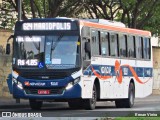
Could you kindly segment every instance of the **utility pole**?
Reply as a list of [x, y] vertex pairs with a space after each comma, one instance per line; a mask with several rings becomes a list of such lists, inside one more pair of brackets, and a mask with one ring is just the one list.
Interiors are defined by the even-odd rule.
[[44, 16], [46, 19], [46, 0], [43, 1], [44, 12]]
[[22, 0], [18, 0], [18, 21], [21, 21], [22, 19]]
[[2, 5], [2, 0], [0, 0], [0, 9]]

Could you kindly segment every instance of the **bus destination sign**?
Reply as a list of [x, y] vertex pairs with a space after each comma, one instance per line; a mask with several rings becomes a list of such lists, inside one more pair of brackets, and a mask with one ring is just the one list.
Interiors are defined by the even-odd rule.
[[27, 31], [30, 30], [71, 30], [71, 23], [69, 22], [35, 22], [31, 23], [23, 23], [22, 27], [24, 31], [25, 30]]

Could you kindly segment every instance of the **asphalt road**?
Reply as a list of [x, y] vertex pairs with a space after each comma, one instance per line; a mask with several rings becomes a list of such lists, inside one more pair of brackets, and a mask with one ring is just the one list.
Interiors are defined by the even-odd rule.
[[[151, 95], [151, 96], [141, 99], [137, 99], [135, 100], [135, 104], [133, 108], [116, 108], [114, 102], [98, 102], [95, 110], [87, 110], [81, 109], [77, 110], [71, 109], [69, 108], [67, 103], [63, 102], [53, 103], [44, 103], [44, 104], [41, 110], [37, 111], [33, 110], [31, 110], [28, 104], [28, 101], [22, 101], [22, 103], [20, 104], [16, 104], [9, 100], [0, 100], [0, 112], [1, 116], [3, 111], [3, 116], [7, 116], [5, 112], [9, 112], [7, 114], [12, 116], [11, 120], [17, 119], [17, 116], [22, 117], [35, 117], [34, 119], [36, 120], [38, 119], [39, 120], [39, 118], [35, 118], [38, 117], [53, 117], [58, 120], [61, 120], [61, 118], [68, 120], [76, 119], [82, 119], [82, 117], [84, 117], [83, 119], [94, 119], [108, 116], [109, 117], [128, 116], [150, 117], [154, 116], [155, 118], [156, 116], [160, 117], [160, 95]], [[3, 119], [8, 119], [7, 117], [3, 117]], [[50, 118], [45, 118], [45, 120], [49, 119]], [[11, 102], [13, 103], [8, 103]], [[2, 119], [1, 117], [0, 120]], [[23, 118], [26, 119], [28, 118]]]

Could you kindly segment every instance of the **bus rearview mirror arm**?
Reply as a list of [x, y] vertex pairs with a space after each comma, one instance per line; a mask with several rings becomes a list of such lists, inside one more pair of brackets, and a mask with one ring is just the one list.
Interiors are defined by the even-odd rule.
[[9, 49], [11, 49], [10, 46], [9, 40], [15, 37], [13, 36], [15, 35], [11, 35], [7, 40], [6, 50], [6, 54], [9, 55], [11, 50]]

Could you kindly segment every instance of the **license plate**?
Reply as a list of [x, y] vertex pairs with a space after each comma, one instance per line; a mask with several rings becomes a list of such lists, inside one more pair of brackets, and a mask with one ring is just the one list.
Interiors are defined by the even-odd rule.
[[38, 90], [38, 94], [42, 95], [46, 95], [50, 94], [50, 90]]

